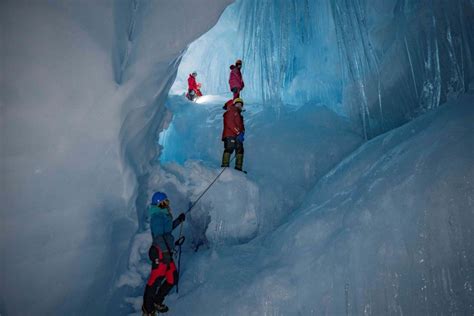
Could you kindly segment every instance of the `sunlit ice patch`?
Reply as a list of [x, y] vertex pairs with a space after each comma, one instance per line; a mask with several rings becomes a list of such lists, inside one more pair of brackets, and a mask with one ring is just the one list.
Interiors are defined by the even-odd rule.
[[201, 97], [199, 97], [196, 101], [196, 103], [200, 104], [215, 103], [220, 103], [218, 102], [224, 103], [232, 96], [228, 97], [221, 95], [205, 95]]

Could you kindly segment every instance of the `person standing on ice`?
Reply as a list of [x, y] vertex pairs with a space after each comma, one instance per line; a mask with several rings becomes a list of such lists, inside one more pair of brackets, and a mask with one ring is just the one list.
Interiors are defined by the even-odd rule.
[[150, 223], [151, 233], [152, 231], [153, 242], [149, 250], [149, 257], [152, 262], [152, 269], [145, 288], [142, 307], [143, 315], [150, 316], [155, 315], [156, 312], [162, 313], [168, 311], [168, 307], [163, 302], [166, 296], [178, 281], [178, 272], [175, 264], [173, 260], [173, 251], [175, 244], [174, 237], [171, 232], [180, 224], [185, 221], [185, 214], [181, 213], [174, 221], [169, 202], [166, 194], [161, 192], [157, 192], [153, 194], [149, 210], [151, 218]]
[[241, 171], [243, 166], [244, 150], [243, 146], [245, 130], [243, 117], [241, 113], [243, 108], [244, 103], [241, 98], [234, 99], [233, 104], [228, 105], [226, 111], [223, 115], [223, 127], [222, 140], [224, 143], [224, 150], [221, 167], [229, 167], [231, 156], [235, 149], [236, 155], [235, 169]]
[[241, 61], [240, 59], [236, 61], [235, 65], [231, 65], [230, 68], [230, 72], [229, 83], [230, 89], [233, 93], [233, 99], [239, 98], [240, 96], [240, 91], [243, 90], [244, 86], [245, 86], [242, 75], [241, 71], [242, 65], [242, 59]]
[[196, 97], [200, 97], [202, 96], [202, 92], [200, 91], [201, 85], [201, 84], [196, 81], [197, 74], [196, 70], [189, 75], [188, 80], [188, 92], [186, 95], [187, 98], [193, 102]]

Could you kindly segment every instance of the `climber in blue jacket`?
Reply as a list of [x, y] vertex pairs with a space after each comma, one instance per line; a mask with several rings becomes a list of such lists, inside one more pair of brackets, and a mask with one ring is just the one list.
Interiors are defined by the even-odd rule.
[[155, 315], [155, 311], [161, 313], [168, 311], [168, 307], [163, 302], [166, 296], [178, 281], [178, 273], [173, 258], [173, 251], [175, 244], [174, 236], [172, 235], [172, 231], [185, 220], [185, 214], [181, 213], [174, 221], [167, 194], [160, 192], [153, 193], [151, 204], [149, 210], [151, 218], [150, 225], [153, 239], [153, 243], [149, 250], [149, 257], [152, 262], [152, 269], [144, 293], [142, 310], [145, 316]]

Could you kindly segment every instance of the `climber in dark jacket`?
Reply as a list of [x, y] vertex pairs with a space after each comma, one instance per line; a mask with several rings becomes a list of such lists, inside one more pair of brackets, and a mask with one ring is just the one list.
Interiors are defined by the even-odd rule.
[[181, 213], [174, 221], [169, 204], [169, 201], [166, 194], [161, 192], [157, 192], [153, 195], [151, 204], [149, 208], [151, 218], [150, 225], [153, 239], [153, 243], [149, 250], [149, 257], [152, 262], [152, 269], [145, 289], [142, 310], [145, 315], [154, 315], [155, 312], [168, 312], [168, 308], [163, 302], [166, 296], [178, 281], [178, 273], [173, 258], [173, 251], [175, 244], [174, 237], [171, 232], [185, 220], [185, 214]]

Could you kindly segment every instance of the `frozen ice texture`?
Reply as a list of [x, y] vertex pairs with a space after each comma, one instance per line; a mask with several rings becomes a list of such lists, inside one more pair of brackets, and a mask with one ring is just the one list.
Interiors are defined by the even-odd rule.
[[1, 39], [0, 61], [1, 163], [0, 314], [39, 314], [122, 315], [139, 312], [144, 283], [150, 268], [146, 253], [150, 242], [146, 205], [153, 190], [165, 190], [172, 198], [174, 213], [188, 209], [218, 173], [222, 144], [219, 139], [222, 99], [209, 95], [198, 105], [167, 94], [174, 81], [173, 94], [182, 94], [189, 71], [197, 70], [205, 93], [230, 97], [227, 85], [228, 66], [238, 58], [244, 59], [247, 133], [245, 166], [249, 172], [247, 176], [230, 169], [192, 211], [182, 231], [188, 236], [184, 256], [180, 296], [173, 295], [168, 299], [173, 313], [180, 315], [324, 314], [473, 313], [473, 189], [472, 96], [463, 96], [473, 85], [473, 2], [468, 0], [398, 1], [335, 1], [239, 0], [227, 9], [214, 29], [189, 46], [184, 57], [185, 47], [213, 25], [229, 1], [117, 1], [1, 1], [0, 5]]
[[193, 1], [162, 2], [146, 1], [20, 1], [0, 2], [1, 39], [0, 62], [1, 129], [0, 178], [1, 221], [0, 237], [0, 313], [5, 315], [26, 314], [49, 315], [65, 313], [81, 315], [102, 315], [107, 308], [112, 313], [117, 304], [111, 286], [127, 262], [130, 240], [139, 225], [135, 208], [139, 185], [137, 179], [157, 152], [154, 140], [157, 129], [166, 116], [163, 103], [176, 72], [178, 59], [185, 46], [211, 27], [229, 1], [202, 1], [203, 6], [193, 7]]
[[[227, 241], [232, 232], [223, 225], [219, 243], [213, 240], [210, 247], [202, 247], [196, 254], [188, 247], [184, 253], [179, 296], [173, 294], [168, 301], [177, 315], [286, 315], [437, 314], [471, 314], [474, 310], [474, 236], [472, 227], [474, 222], [474, 124], [474, 95], [461, 97], [399, 128], [384, 134], [364, 144], [320, 179], [279, 227], [238, 245]], [[239, 195], [256, 180], [249, 174], [245, 177], [236, 172], [229, 170], [225, 179], [209, 192], [203, 206], [187, 225], [196, 227], [196, 216], [211, 216], [207, 233], [214, 234], [213, 221], [228, 222], [246, 229], [253, 226], [244, 222], [246, 212]], [[185, 164], [185, 170], [172, 181], [182, 182], [181, 189], [185, 192], [195, 192], [193, 181], [187, 180], [194, 171], [207, 178], [201, 167]], [[220, 190], [227, 185], [227, 176], [231, 176], [235, 185], [233, 197]], [[229, 200], [225, 209], [214, 207], [213, 201]], [[257, 218], [262, 221], [264, 208], [261, 202]], [[249, 184], [243, 188], [241, 182], [246, 178]], [[246, 202], [253, 204], [254, 200], [243, 196]], [[171, 181], [165, 180], [166, 185], [160, 187], [169, 188]], [[230, 210], [242, 214], [238, 219]]]
[[309, 102], [324, 104], [339, 113], [343, 113], [359, 124], [361, 131], [365, 138], [370, 138], [405, 123], [418, 115], [466, 92], [474, 77], [474, 66], [473, 62], [474, 40], [473, 3], [467, 0], [405, 1], [386, 0], [382, 1], [346, 0], [267, 0], [257, 1], [239, 0], [227, 8], [213, 29], [191, 44], [183, 59], [172, 93], [180, 93], [185, 87], [186, 73], [197, 70], [205, 92], [211, 94], [221, 94], [230, 90], [227, 83], [230, 64], [238, 58], [244, 59], [243, 72], [246, 87], [243, 91], [244, 98], [266, 102], [275, 107], [292, 106]]

